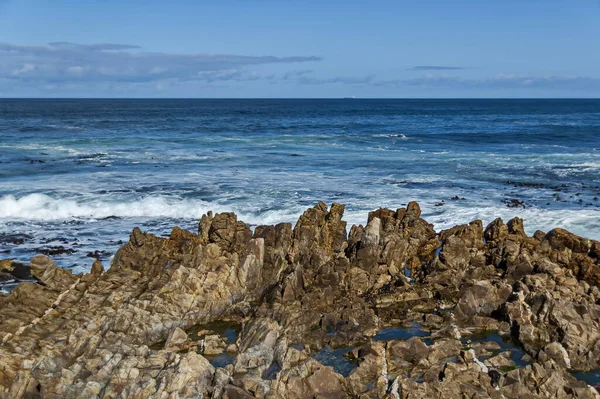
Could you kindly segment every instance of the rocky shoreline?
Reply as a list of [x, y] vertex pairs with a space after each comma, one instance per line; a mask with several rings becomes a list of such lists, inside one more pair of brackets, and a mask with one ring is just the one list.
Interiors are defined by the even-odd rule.
[[319, 203], [302, 214], [295, 227], [288, 223], [250, 228], [231, 213], [203, 215], [196, 234], [175, 227], [168, 239], [134, 229], [127, 244], [118, 251], [107, 271], [98, 259], [89, 274], [75, 275], [56, 266], [46, 255], [37, 255], [28, 266], [7, 260], [0, 263], [0, 276], [31, 274], [36, 281], [20, 283], [10, 294], [0, 294], [0, 398], [487, 398], [600, 398], [596, 388], [581, 379], [600, 366], [600, 242], [582, 238], [561, 229], [526, 236], [521, 219], [496, 220], [485, 228], [479, 220], [439, 232], [421, 217], [417, 202], [397, 210], [380, 209], [370, 213], [366, 226], [353, 226], [347, 234], [343, 205]]

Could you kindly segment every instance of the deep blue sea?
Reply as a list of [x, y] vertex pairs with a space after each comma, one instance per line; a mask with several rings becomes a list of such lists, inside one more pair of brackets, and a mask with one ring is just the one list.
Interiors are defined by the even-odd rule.
[[517, 215], [525, 220], [527, 233], [561, 227], [590, 238], [600, 238], [600, 100], [339, 100], [0, 100], [0, 257], [27, 261], [37, 253], [61, 247], [71, 253], [54, 256], [60, 266], [78, 271], [88, 270], [94, 260], [86, 255], [97, 250], [105, 264], [135, 226], [165, 236], [175, 224], [195, 231], [199, 217], [207, 211], [235, 211], [241, 219], [253, 225], [286, 221], [295, 222], [304, 209], [320, 200], [347, 204], [346, 220], [351, 223], [365, 223], [368, 211], [380, 207], [398, 208], [413, 200], [419, 201], [426, 217], [439, 230], [480, 218], [486, 225], [496, 217], [507, 219]]

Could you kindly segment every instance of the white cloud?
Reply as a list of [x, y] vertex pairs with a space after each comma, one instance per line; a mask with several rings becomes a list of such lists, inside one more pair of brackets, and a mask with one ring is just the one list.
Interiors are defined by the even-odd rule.
[[85, 70], [87, 68], [85, 68], [81, 66], [71, 66], [66, 69], [67, 73], [74, 75], [81, 76]]
[[272, 83], [294, 84], [299, 86], [320, 85], [336, 88], [353, 87], [376, 92], [381, 88], [384, 93], [399, 89], [403, 92], [459, 93], [463, 92], [500, 93], [510, 95], [510, 91], [556, 93], [584, 93], [588, 95], [600, 95], [600, 78], [580, 76], [541, 76], [519, 75], [507, 73], [481, 77], [456, 77], [452, 71], [467, 68], [447, 66], [416, 66], [409, 70], [420, 72], [418, 78], [406, 71], [405, 76], [386, 80], [371, 74], [355, 76], [340, 76], [322, 75], [310, 69], [301, 69], [275, 74], [267, 72], [260, 66], [270, 64], [293, 64], [320, 61], [320, 56], [292, 56], [288, 57], [198, 53], [176, 54], [157, 52], [146, 52], [134, 45], [102, 43], [86, 45], [62, 42], [36, 46], [0, 43], [0, 95], [18, 95], [48, 91], [56, 95], [67, 93], [105, 94], [142, 92], [152, 90], [177, 92], [178, 85], [183, 91], [194, 84], [203, 88], [222, 86], [224, 82], [245, 82], [262, 81]]
[[28, 72], [33, 71], [36, 69], [34, 65], [29, 63], [27, 63], [22, 66], [22, 67], [14, 69], [11, 74], [12, 76], [16, 76], [24, 74]]
[[446, 74], [432, 75], [427, 75], [420, 78], [410, 79], [402, 79], [378, 81], [372, 83], [377, 86], [424, 88], [484, 90], [494, 89], [501, 90], [530, 89], [543, 90], [566, 90], [597, 93], [600, 93], [600, 78], [577, 76], [530, 76], [501, 73], [493, 76], [480, 78], [462, 78], [450, 77]]
[[[67, 83], [74, 79], [80, 82], [82, 77], [91, 82], [107, 81], [114, 82], [151, 82], [165, 79], [192, 80], [206, 80], [211, 73], [218, 79], [220, 73], [226, 74], [254, 65], [319, 61], [321, 57], [311, 56], [296, 56], [286, 57], [225, 54], [175, 54], [155, 52], [143, 52], [138, 46], [115, 44], [92, 44], [86, 45], [62, 42], [38, 46], [0, 43], [0, 78], [14, 79], [22, 82], [43, 84], [52, 83]], [[232, 77], [239, 77], [239, 72], [235, 72]]]

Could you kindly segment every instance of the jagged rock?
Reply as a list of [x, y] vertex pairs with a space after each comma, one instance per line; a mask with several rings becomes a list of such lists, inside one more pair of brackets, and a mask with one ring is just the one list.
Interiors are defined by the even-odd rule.
[[512, 292], [512, 287], [507, 284], [498, 282], [494, 283], [488, 280], [476, 281], [467, 288], [463, 288], [462, 294], [454, 310], [454, 313], [459, 321], [470, 321], [474, 316], [479, 315], [489, 316], [508, 299]]
[[227, 347], [227, 341], [223, 338], [218, 335], [206, 335], [204, 339], [203, 346], [203, 355], [217, 355], [223, 353]]
[[569, 275], [569, 269], [552, 269], [552, 274], [536, 274], [522, 279], [518, 285], [518, 291], [504, 305], [500, 314], [512, 323], [514, 336], [531, 354], [535, 354], [549, 344], [547, 355], [561, 363], [566, 363], [568, 360], [559, 360], [556, 355], [564, 351], [557, 351], [558, 346], [551, 344], [555, 343], [567, 351], [567, 357], [572, 367], [583, 370], [595, 369], [600, 359], [600, 347], [597, 343], [600, 338], [600, 308], [597, 291], [590, 292], [589, 285], [584, 281], [579, 281]]
[[[599, 392], [570, 374], [569, 370], [596, 370], [600, 359], [600, 244], [559, 229], [527, 237], [522, 219], [496, 220], [484, 229], [480, 220], [438, 232], [422, 218], [417, 202], [397, 210], [381, 209], [369, 213], [366, 225], [348, 228], [343, 220], [344, 205], [319, 203], [305, 212], [294, 225], [257, 226], [253, 232], [232, 213], [206, 214], [200, 220], [197, 234], [176, 228], [164, 239], [134, 228], [127, 243], [118, 250], [108, 270], [97, 260], [88, 274], [74, 275], [43, 255], [34, 257], [28, 267], [2, 260], [0, 267], [4, 274], [27, 269], [37, 281], [21, 283], [9, 295], [0, 295], [0, 398], [6, 398], [176, 398], [443, 398], [466, 397], [517, 398], [521, 397], [596, 398]], [[513, 359], [506, 343], [484, 338], [483, 330], [499, 334], [526, 352], [527, 367]], [[234, 344], [229, 334], [206, 324], [218, 321], [241, 326]], [[391, 327], [397, 336], [376, 334], [384, 327]]]
[[59, 268], [56, 265], [51, 259], [44, 255], [37, 255], [30, 261], [31, 275], [34, 277], [45, 285], [56, 290], [63, 290], [75, 283], [77, 281], [77, 277], [73, 275], [70, 271]]
[[537, 355], [539, 361], [545, 362], [547, 359], [551, 359], [555, 362], [561, 366], [566, 369], [571, 369], [571, 363], [569, 355], [566, 349], [558, 342], [553, 342], [545, 346]]
[[173, 331], [170, 332], [165, 344], [165, 350], [170, 351], [174, 351], [176, 352], [182, 349], [187, 342], [188, 341], [188, 337], [187, 333], [177, 326]]
[[90, 273], [94, 276], [98, 276], [102, 274], [104, 272], [104, 268], [102, 263], [98, 260], [97, 260], [93, 262]]
[[484, 267], [485, 263], [482, 221], [477, 220], [468, 225], [463, 225], [442, 231], [439, 235], [442, 242], [442, 247], [440, 253], [440, 261], [446, 267], [452, 269], [464, 269], [469, 266], [478, 267], [476, 266]]

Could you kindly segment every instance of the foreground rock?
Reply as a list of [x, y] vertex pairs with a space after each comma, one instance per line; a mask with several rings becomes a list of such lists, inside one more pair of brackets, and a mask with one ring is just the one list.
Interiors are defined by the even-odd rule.
[[168, 239], [134, 230], [107, 270], [96, 260], [89, 275], [73, 275], [42, 254], [32, 259], [28, 269], [37, 282], [23, 282], [9, 294], [0, 296], [0, 398], [22, 398], [448, 398], [600, 398], [596, 389], [571, 374], [597, 369], [600, 358], [600, 300], [600, 244], [559, 229], [527, 237], [521, 219], [497, 220], [484, 229], [480, 220], [437, 233], [421, 216], [416, 202], [398, 210], [380, 209], [369, 214], [366, 226], [352, 226], [348, 235], [341, 204], [318, 204], [303, 214], [295, 225], [258, 226], [254, 231], [230, 213], [202, 216], [197, 234], [175, 228]]

